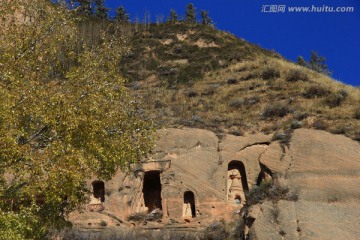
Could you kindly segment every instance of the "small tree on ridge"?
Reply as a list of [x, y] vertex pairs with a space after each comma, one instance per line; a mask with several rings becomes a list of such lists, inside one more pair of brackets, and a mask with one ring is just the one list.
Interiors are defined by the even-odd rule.
[[189, 3], [186, 7], [186, 22], [193, 24], [196, 24], [196, 9], [194, 5], [195, 4]]

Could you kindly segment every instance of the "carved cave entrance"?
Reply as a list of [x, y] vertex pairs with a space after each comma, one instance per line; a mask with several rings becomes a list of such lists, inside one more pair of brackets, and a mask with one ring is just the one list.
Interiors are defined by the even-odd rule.
[[160, 178], [160, 171], [148, 171], [150, 172], [145, 172], [143, 186], [143, 193], [145, 206], [148, 208], [148, 212], [150, 212], [154, 210], [155, 209], [162, 209], [162, 207], [161, 190], [162, 190]]
[[98, 199], [102, 202], [106, 201], [105, 200], [105, 185], [103, 181], [94, 181], [93, 183], [92, 181], [93, 192], [93, 196], [97, 199]]
[[186, 217], [192, 217], [192, 218], [196, 217], [195, 199], [194, 194], [192, 191], [186, 191], [184, 194], [184, 199], [183, 212], [183, 216]]
[[249, 191], [246, 174], [245, 168], [244, 164], [240, 161], [231, 161], [228, 166], [228, 181], [227, 185], [228, 201], [231, 202], [239, 204], [243, 204], [245, 200], [245, 192]]

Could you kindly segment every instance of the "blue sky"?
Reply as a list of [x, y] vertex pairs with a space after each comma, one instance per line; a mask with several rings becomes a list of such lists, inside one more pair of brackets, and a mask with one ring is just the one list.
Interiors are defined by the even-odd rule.
[[[297, 56], [301, 55], [308, 59], [311, 51], [317, 51], [320, 55], [325, 57], [330, 70], [332, 70], [334, 78], [342, 82], [356, 86], [360, 86], [360, 0], [240, 0], [195, 0], [191, 1], [177, 0], [105, 0], [107, 7], [115, 9], [119, 5], [124, 6], [132, 19], [138, 18], [142, 19], [145, 12], [149, 12], [153, 20], [160, 15], [167, 17], [171, 9], [176, 10], [179, 16], [184, 16], [187, 3], [192, 2], [199, 12], [203, 9], [208, 11], [217, 28], [228, 31], [248, 41], [259, 45], [267, 49], [274, 50], [290, 60], [296, 60]], [[313, 5], [320, 8], [329, 7], [348, 7], [353, 7], [355, 12], [305, 12], [299, 13], [289, 12], [289, 7], [312, 7]], [[280, 6], [285, 6], [285, 12], [269, 12]]]

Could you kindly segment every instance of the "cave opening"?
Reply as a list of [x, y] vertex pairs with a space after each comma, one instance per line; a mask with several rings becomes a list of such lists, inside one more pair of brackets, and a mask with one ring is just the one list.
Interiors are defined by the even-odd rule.
[[194, 193], [191, 191], [186, 191], [184, 194], [184, 198], [183, 215], [185, 217], [192, 217], [192, 218], [196, 217], [196, 213], [195, 200]]
[[235, 170], [239, 171], [241, 178], [242, 188], [243, 186], [244, 191], [248, 192], [249, 191], [249, 187], [248, 186], [246, 173], [244, 164], [240, 161], [233, 161], [229, 163], [228, 168], [228, 172]]
[[248, 184], [247, 181], [246, 173], [244, 164], [240, 161], [231, 161], [228, 165], [228, 169], [227, 174], [228, 172], [227, 189], [227, 195], [228, 201], [237, 204], [241, 204], [245, 203], [245, 195], [249, 190]]
[[93, 196], [98, 199], [102, 202], [106, 201], [105, 200], [105, 185], [103, 181], [101, 181], [97, 180], [97, 181], [92, 182], [93, 192]]
[[158, 209], [162, 210], [162, 204], [161, 191], [162, 189], [160, 177], [160, 171], [148, 171], [150, 172], [145, 172], [143, 184], [143, 193], [145, 206], [148, 208], [148, 212], [150, 212], [154, 210], [154, 209]]

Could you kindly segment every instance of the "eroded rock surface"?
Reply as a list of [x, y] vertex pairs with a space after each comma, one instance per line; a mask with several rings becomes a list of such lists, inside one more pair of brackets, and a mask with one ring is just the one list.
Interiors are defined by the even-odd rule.
[[327, 132], [307, 129], [298, 129], [292, 135], [290, 146], [282, 160], [280, 158], [280, 149], [277, 143], [272, 143], [261, 159], [261, 163], [265, 165], [272, 171], [284, 175], [290, 188], [297, 191], [299, 195], [299, 200], [294, 202], [286, 201], [280, 201], [276, 203], [268, 202], [261, 204], [261, 211], [250, 230], [250, 236], [256, 239], [357, 239], [360, 234], [360, 144], [343, 136], [331, 134]]
[[[233, 221], [246, 202], [247, 193], [266, 175], [279, 175], [291, 190], [297, 192], [299, 199], [295, 201], [266, 201], [252, 207], [248, 215], [252, 220], [247, 230], [251, 239], [357, 239], [360, 234], [360, 144], [346, 137], [317, 130], [301, 129], [295, 130], [288, 145], [282, 145], [276, 141], [271, 142], [272, 136], [259, 133], [248, 136], [239, 136], [227, 135], [221, 139], [208, 130], [186, 129], [159, 129], [159, 137], [154, 156], [149, 160], [134, 167], [134, 172], [128, 174], [120, 172], [110, 181], [104, 183], [106, 189], [93, 191], [95, 198], [104, 190], [104, 201], [100, 202], [103, 209], [99, 211], [90, 204], [84, 207], [84, 213], [73, 213], [70, 218], [78, 229], [116, 229], [134, 226], [151, 229], [202, 229], [215, 220]], [[163, 216], [153, 221], [143, 220], [139, 221], [127, 220], [130, 215], [140, 213], [148, 213], [160, 207]], [[90, 187], [96, 178], [88, 182]]]
[[355, 200], [360, 200], [360, 152], [359, 143], [341, 135], [334, 135], [324, 131], [318, 131], [306, 129], [299, 129], [293, 133], [289, 154], [292, 158], [291, 165], [287, 172], [289, 178], [292, 186], [300, 189], [301, 193], [302, 199], [316, 201], [328, 201], [335, 198], [340, 201]]

